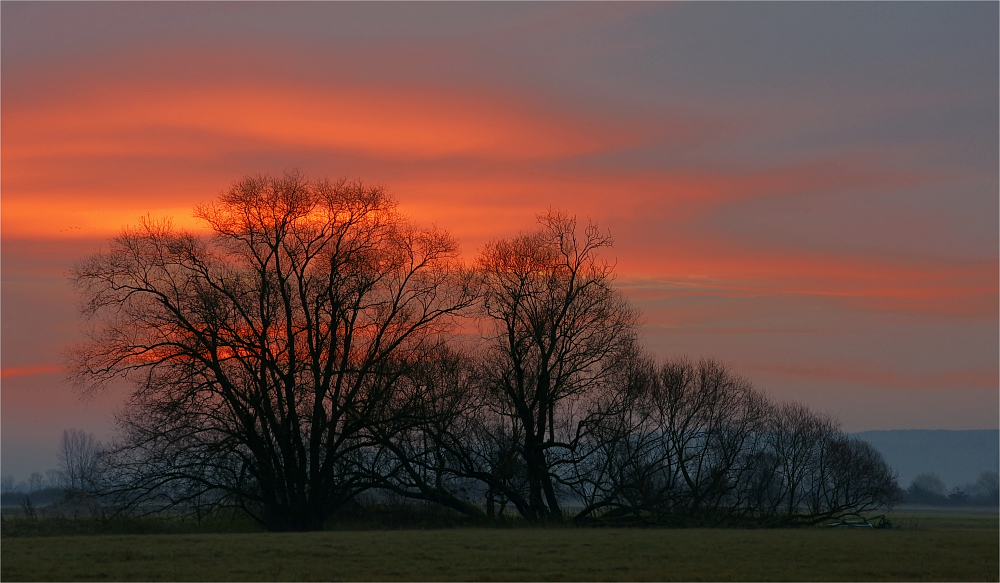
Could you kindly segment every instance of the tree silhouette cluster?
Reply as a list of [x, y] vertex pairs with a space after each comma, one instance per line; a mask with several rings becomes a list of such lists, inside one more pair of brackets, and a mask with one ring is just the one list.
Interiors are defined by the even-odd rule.
[[213, 203], [195, 210], [213, 234], [203, 238], [149, 218], [112, 240], [110, 248], [79, 263], [73, 274], [89, 324], [89, 340], [73, 351], [75, 378], [89, 392], [123, 376], [135, 386], [119, 418], [119, 437], [102, 458], [100, 491], [127, 506], [140, 509], [237, 507], [271, 530], [316, 530], [364, 493], [383, 492], [440, 504], [474, 518], [501, 520], [514, 513], [535, 524], [573, 520], [684, 524], [803, 524], [891, 503], [897, 489], [894, 475], [873, 447], [843, 435], [836, 423], [794, 404], [774, 404], [752, 385], [716, 362], [677, 360], [657, 365], [636, 343], [638, 314], [612, 285], [614, 268], [599, 256], [612, 240], [593, 225], [579, 230], [575, 219], [554, 210], [540, 216], [537, 230], [488, 244], [472, 267], [459, 261], [457, 242], [443, 231], [413, 227], [382, 188], [347, 182], [311, 181], [294, 171], [283, 176], [250, 176], [236, 183]]
[[905, 491], [905, 502], [910, 503], [932, 505], [947, 505], [960, 506], [964, 505], [995, 506], [1000, 502], [1000, 477], [996, 471], [987, 470], [980, 473], [975, 482], [960, 486], [955, 486], [949, 490], [941, 478], [935, 473], [924, 473], [915, 477]]

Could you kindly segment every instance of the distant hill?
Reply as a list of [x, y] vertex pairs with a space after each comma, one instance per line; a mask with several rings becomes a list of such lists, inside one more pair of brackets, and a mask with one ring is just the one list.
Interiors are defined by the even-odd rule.
[[904, 488], [908, 487], [914, 477], [922, 473], [932, 472], [937, 474], [949, 488], [963, 486], [968, 483], [974, 483], [979, 474], [984, 470], [1000, 471], [1000, 430], [877, 430], [851, 434], [871, 443], [881, 452], [886, 460], [899, 474], [899, 483]]

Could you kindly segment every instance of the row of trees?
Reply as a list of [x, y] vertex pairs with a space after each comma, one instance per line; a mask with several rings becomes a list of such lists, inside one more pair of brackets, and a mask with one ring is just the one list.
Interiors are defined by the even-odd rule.
[[309, 181], [295, 172], [280, 177], [255, 175], [236, 183], [214, 203], [195, 210], [215, 234], [205, 239], [150, 219], [113, 240], [110, 249], [82, 261], [73, 273], [90, 323], [90, 340], [74, 351], [74, 370], [84, 391], [98, 390], [119, 376], [132, 380], [135, 388], [119, 419], [120, 436], [104, 457], [102, 492], [136, 507], [227, 505], [238, 507], [274, 531], [315, 529], [363, 492], [382, 491], [437, 503], [474, 517], [500, 517], [513, 510], [531, 522], [623, 518], [661, 523], [750, 521], [765, 524], [809, 522], [890, 503], [896, 490], [893, 473], [872, 447], [844, 436], [835, 423], [796, 405], [778, 405], [718, 363], [679, 361], [656, 365], [636, 344], [637, 313], [612, 286], [613, 268], [598, 256], [612, 241], [593, 224], [580, 231], [574, 219], [553, 210], [539, 218], [538, 230], [488, 244], [472, 268], [459, 262], [457, 243], [444, 232], [409, 225], [385, 190], [346, 182]]
[[936, 473], [924, 473], [917, 476], [912, 480], [905, 493], [905, 501], [918, 504], [941, 505], [997, 505], [1000, 501], [1000, 475], [994, 471], [982, 471], [974, 483], [954, 487], [949, 490], [941, 478]]
[[40, 472], [32, 472], [26, 481], [17, 482], [13, 475], [7, 475], [0, 479], [0, 495], [17, 494], [30, 494], [48, 490], [55, 490], [81, 493], [94, 491], [100, 481], [102, 462], [103, 448], [94, 435], [78, 429], [68, 429], [63, 431], [59, 444], [57, 457], [58, 469], [47, 470], [44, 474]]
[[[463, 411], [397, 434], [379, 474], [388, 478], [384, 486], [409, 497], [442, 501], [442, 493], [463, 493], [466, 502], [484, 499], [487, 517], [496, 517], [507, 504], [531, 521], [560, 520], [570, 500], [576, 522], [605, 521], [681, 525], [758, 524], [812, 524], [837, 516], [890, 505], [898, 495], [895, 475], [869, 443], [847, 437], [831, 419], [818, 415], [797, 404], [777, 404], [717, 362], [677, 360], [658, 365], [635, 354], [603, 386], [580, 397], [561, 400], [549, 413], [548, 431], [540, 438], [539, 481], [533, 479], [525, 449], [530, 438], [518, 424], [505, 393], [490, 388], [490, 381], [468, 382], [481, 364], [473, 360], [463, 374], [455, 363], [439, 376], [434, 401]], [[439, 389], [448, 382], [451, 390]]]

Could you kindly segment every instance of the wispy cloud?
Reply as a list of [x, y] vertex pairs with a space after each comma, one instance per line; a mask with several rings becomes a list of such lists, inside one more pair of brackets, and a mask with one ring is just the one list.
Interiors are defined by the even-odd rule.
[[834, 380], [856, 385], [883, 387], [923, 389], [946, 389], [973, 387], [982, 388], [1000, 388], [1000, 375], [996, 370], [970, 369], [939, 371], [922, 374], [904, 374], [864, 365], [856, 362], [843, 362], [845, 363], [818, 365], [793, 365], [757, 364], [746, 366], [749, 370], [805, 379]]
[[66, 367], [59, 365], [29, 365], [27, 366], [4, 367], [0, 368], [0, 378], [4, 378], [30, 376], [64, 371]]

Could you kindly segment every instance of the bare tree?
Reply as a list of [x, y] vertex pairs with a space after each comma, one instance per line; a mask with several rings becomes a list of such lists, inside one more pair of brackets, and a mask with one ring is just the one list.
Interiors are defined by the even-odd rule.
[[578, 234], [576, 220], [555, 210], [539, 217], [540, 228], [534, 232], [488, 244], [480, 257], [479, 266], [485, 280], [484, 314], [487, 321], [489, 350], [484, 359], [484, 379], [496, 419], [491, 423], [511, 436], [516, 436], [519, 469], [525, 477], [524, 491], [514, 487], [514, 483], [493, 477], [491, 488], [503, 491], [530, 521], [561, 520], [562, 515], [556, 490], [559, 457], [572, 447], [574, 423], [563, 423], [564, 435], [557, 435], [557, 423], [573, 418], [569, 408], [574, 401], [585, 401], [593, 391], [610, 381], [618, 363], [633, 349], [637, 314], [612, 286], [613, 267], [597, 257], [601, 250], [611, 246], [613, 240], [592, 224]]
[[380, 487], [405, 497], [437, 503], [477, 519], [495, 515], [487, 496], [486, 513], [479, 504], [483, 490], [477, 475], [477, 457], [489, 455], [490, 447], [481, 441], [479, 410], [484, 406], [475, 376], [474, 359], [468, 354], [451, 347], [442, 346], [436, 354], [430, 355], [415, 367], [404, 381], [414, 397], [403, 427], [379, 427], [384, 432], [386, 453], [377, 473], [382, 480]]
[[[601, 415], [592, 417], [598, 425], [591, 432], [593, 447], [599, 452], [586, 462], [589, 468], [599, 468], [599, 472], [589, 474], [593, 490], [584, 513], [610, 508], [618, 516], [628, 515], [643, 522], [713, 524], [729, 519], [747, 509], [751, 503], [747, 485], [756, 471], [765, 439], [765, 422], [771, 410], [766, 398], [746, 380], [715, 361], [703, 360], [696, 363], [686, 359], [669, 361], [658, 367], [644, 359], [639, 361], [624, 389], [616, 392], [613, 403], [601, 407]], [[580, 475], [587, 484], [588, 467]]]
[[653, 510], [665, 510], [670, 506], [675, 483], [674, 474], [676, 464], [662, 428], [666, 425], [655, 399], [659, 381], [653, 360], [636, 352], [623, 365], [611, 384], [592, 403], [592, 409], [582, 422], [582, 430], [572, 462], [572, 472], [565, 481], [584, 506], [574, 519], [580, 523], [595, 514], [629, 514], [641, 520], [643, 513]]
[[747, 381], [716, 361], [676, 359], [655, 367], [648, 359], [639, 358], [628, 369], [628, 374], [587, 419], [586, 441], [577, 451], [574, 491], [586, 503], [579, 519], [687, 525], [750, 524], [756, 525], [811, 524], [841, 515], [892, 505], [897, 488], [895, 475], [873, 447], [843, 435], [834, 422], [797, 404], [774, 405]]
[[809, 512], [804, 518], [806, 522], [813, 523], [851, 513], [862, 513], [881, 508], [890, 508], [899, 500], [900, 492], [897, 473], [889, 466], [874, 446], [865, 441], [845, 435], [838, 429], [824, 440], [821, 456], [822, 460], [814, 472], [810, 490], [813, 501]]
[[820, 417], [799, 403], [784, 403], [775, 408], [769, 424], [768, 436], [771, 442], [770, 447], [777, 465], [775, 495], [772, 501], [774, 512], [779, 514], [783, 512], [789, 517], [794, 515], [806, 504], [810, 491], [808, 479], [820, 460], [820, 455], [826, 440], [838, 430], [835, 424], [831, 419]]
[[984, 501], [988, 504], [996, 504], [1000, 498], [1000, 477], [995, 471], [983, 471], [977, 478], [976, 483], [969, 488], [974, 491], [976, 496], [980, 501]]
[[716, 361], [704, 360], [694, 363], [683, 359], [663, 364], [660, 373], [662, 392], [658, 405], [666, 422], [664, 429], [677, 462], [677, 478], [686, 499], [678, 510], [696, 517], [711, 517], [722, 513], [722, 509], [736, 506], [733, 495], [756, 458], [753, 454], [760, 449], [765, 420], [770, 408], [764, 396], [745, 379]]
[[47, 470], [46, 469], [45, 478], [48, 487], [57, 488], [61, 486], [62, 482], [62, 472], [57, 469], [51, 469]]
[[[370, 488], [440, 504], [476, 518], [502, 517], [508, 505], [531, 522], [562, 521], [564, 498], [573, 496], [585, 503], [579, 518], [622, 516], [634, 521], [691, 524], [808, 522], [890, 503], [896, 477], [874, 449], [844, 436], [834, 422], [797, 405], [773, 405], [746, 380], [715, 361], [674, 360], [658, 366], [635, 347], [637, 314], [612, 286], [613, 267], [598, 256], [612, 241], [592, 224], [579, 233], [576, 220], [554, 210], [539, 217], [538, 230], [486, 245], [474, 271], [459, 263], [457, 243], [445, 233], [409, 225], [385, 190], [347, 182], [310, 181], [293, 171], [282, 176], [252, 176], [235, 183], [213, 203], [195, 210], [213, 234], [203, 238], [149, 218], [115, 238], [108, 249], [80, 263], [72, 274], [91, 325], [89, 340], [74, 351], [73, 369], [84, 391], [94, 391], [120, 376], [134, 383], [113, 444], [103, 452], [92, 436], [70, 429], [63, 437], [62, 472], [69, 489], [94, 489], [100, 473], [102, 492], [133, 508], [185, 507], [200, 516], [214, 506], [238, 507], [271, 530], [312, 530]], [[457, 317], [477, 316], [482, 339], [460, 340]]]
[[95, 490], [99, 477], [99, 466], [101, 451], [101, 445], [94, 435], [78, 429], [68, 429], [63, 431], [62, 437], [59, 445], [58, 458], [60, 475], [63, 487], [74, 492], [87, 492]]
[[945, 502], [946, 498], [946, 486], [939, 476], [935, 473], [924, 473], [914, 477], [907, 489], [908, 497], [910, 501], [918, 503], [941, 504]]
[[39, 472], [33, 472], [29, 477], [28, 483], [29, 493], [33, 493], [38, 491], [42, 489], [45, 484], [45, 480], [43, 475]]
[[474, 280], [457, 261], [457, 243], [443, 231], [415, 229], [396, 210], [396, 204], [381, 188], [343, 182], [311, 181], [293, 171], [282, 176], [251, 176], [234, 184], [213, 203], [195, 210], [215, 234], [210, 240], [173, 229], [169, 223], [146, 220], [114, 239], [110, 249], [78, 264], [73, 277], [84, 298], [84, 312], [94, 324], [90, 342], [77, 349], [74, 364], [80, 381], [89, 391], [120, 375], [133, 380], [135, 388], [120, 421], [122, 434], [112, 458], [121, 483], [119, 490], [137, 504], [181, 504], [208, 498], [240, 507], [271, 530], [320, 529], [326, 518], [372, 483], [372, 467], [379, 461], [381, 435], [373, 434], [372, 427], [388, 427], [408, 405], [399, 381], [424, 355], [434, 352], [453, 325], [453, 317], [476, 300]]

